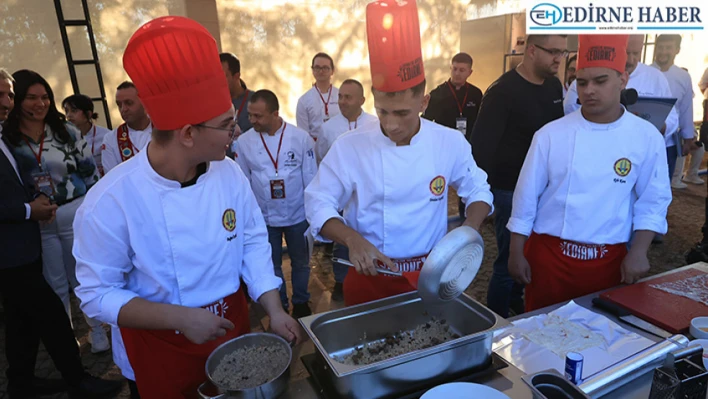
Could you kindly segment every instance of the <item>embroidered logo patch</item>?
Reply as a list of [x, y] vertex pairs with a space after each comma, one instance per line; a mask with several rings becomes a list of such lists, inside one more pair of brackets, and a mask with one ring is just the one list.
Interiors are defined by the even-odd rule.
[[446, 185], [446, 181], [444, 177], [440, 175], [436, 177], [431, 181], [429, 186], [430, 190], [434, 195], [439, 196], [443, 194], [445, 190]]
[[631, 162], [629, 159], [625, 158], [620, 158], [622, 159], [617, 160], [614, 165], [614, 169], [615, 173], [621, 177], [625, 177], [626, 176], [630, 173], [632, 166]]
[[222, 222], [223, 226], [226, 230], [230, 232], [234, 230], [236, 226], [236, 218], [235, 211], [232, 209], [227, 209], [224, 213], [222, 217]]

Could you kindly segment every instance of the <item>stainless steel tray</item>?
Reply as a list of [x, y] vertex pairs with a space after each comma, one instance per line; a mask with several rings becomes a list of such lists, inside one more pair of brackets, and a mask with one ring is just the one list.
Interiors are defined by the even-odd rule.
[[[368, 303], [307, 317], [299, 320], [327, 365], [328, 375], [339, 395], [346, 398], [374, 399], [412, 390], [433, 380], [444, 380], [465, 371], [488, 365], [491, 359], [491, 347], [494, 330], [508, 326], [508, 322], [465, 294], [454, 300], [439, 306], [424, 305], [416, 291]], [[408, 331], [430, 320], [432, 316], [445, 320], [460, 338], [428, 348], [367, 365], [346, 365], [333, 359], [332, 355], [344, 355], [365, 343], [383, 340], [386, 335], [400, 331]]]

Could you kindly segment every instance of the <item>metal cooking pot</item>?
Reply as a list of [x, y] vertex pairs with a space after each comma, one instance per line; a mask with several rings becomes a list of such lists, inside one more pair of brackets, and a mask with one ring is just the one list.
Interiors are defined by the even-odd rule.
[[[290, 364], [292, 360], [292, 352], [291, 345], [284, 339], [278, 335], [267, 333], [249, 333], [230, 340], [217, 347], [209, 356], [206, 362], [205, 369], [209, 381], [202, 384], [197, 390], [202, 399], [273, 399], [278, 397], [286, 390], [290, 374]], [[273, 345], [281, 345], [285, 350], [288, 355], [288, 365], [277, 377], [259, 386], [253, 388], [241, 390], [231, 390], [217, 384], [212, 377], [212, 375], [223, 358], [227, 355], [238, 349], [250, 346], [271, 346]], [[209, 382], [218, 388], [219, 394], [214, 397], [204, 393]]]

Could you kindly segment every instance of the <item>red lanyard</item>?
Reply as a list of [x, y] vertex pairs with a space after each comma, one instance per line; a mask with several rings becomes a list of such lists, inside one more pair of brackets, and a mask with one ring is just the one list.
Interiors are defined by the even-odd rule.
[[240, 106], [239, 107], [238, 112], [236, 117], [237, 119], [239, 118], [243, 108], [247, 101], [249, 92], [247, 89], [244, 94], [242, 102]]
[[94, 149], [96, 138], [96, 126], [94, 123], [93, 128], [93, 132], [92, 149], [92, 155], [95, 156]]
[[41, 158], [42, 154], [44, 141], [46, 136], [44, 132], [42, 134], [42, 139], [39, 145], [39, 153], [35, 152], [26, 136], [23, 136], [24, 141], [26, 142], [29, 148], [33, 153], [41, 170], [42, 168]]
[[329, 116], [328, 111], [328, 104], [331, 97], [332, 89], [332, 85], [330, 85], [328, 97], [326, 101], [325, 100], [323, 96], [318, 87], [315, 86], [316, 90], [319, 95], [321, 99], [324, 104], [325, 114], [327, 117]]
[[275, 168], [275, 172], [276, 178], [278, 175], [278, 163], [279, 155], [282, 144], [284, 134], [287, 123], [283, 122], [283, 129], [281, 133], [281, 136], [279, 141], [278, 148], [276, 155], [276, 158], [274, 159], [263, 137], [263, 134], [260, 134], [260, 137], [265, 148]]
[[460, 105], [459, 101], [456, 95], [455, 90], [450, 82], [451, 81], [447, 81], [448, 85], [456, 101], [456, 105], [457, 105], [461, 117], [463, 114], [463, 108], [466, 103], [466, 100], [469, 92], [468, 87], [466, 82], [465, 84], [465, 90], [466, 88], [465, 96], [463, 100], [462, 105]]

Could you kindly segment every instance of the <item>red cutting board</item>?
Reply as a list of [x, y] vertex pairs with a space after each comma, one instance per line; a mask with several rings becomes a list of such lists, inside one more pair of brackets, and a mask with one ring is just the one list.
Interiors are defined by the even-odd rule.
[[651, 287], [650, 285], [680, 280], [694, 276], [707, 274], [705, 272], [692, 268], [680, 272], [674, 273], [647, 281], [626, 286], [602, 293], [600, 296], [629, 310], [632, 314], [672, 333], [683, 333], [688, 329], [693, 318], [701, 316], [708, 316], [708, 306], [688, 298], [676, 295]]

